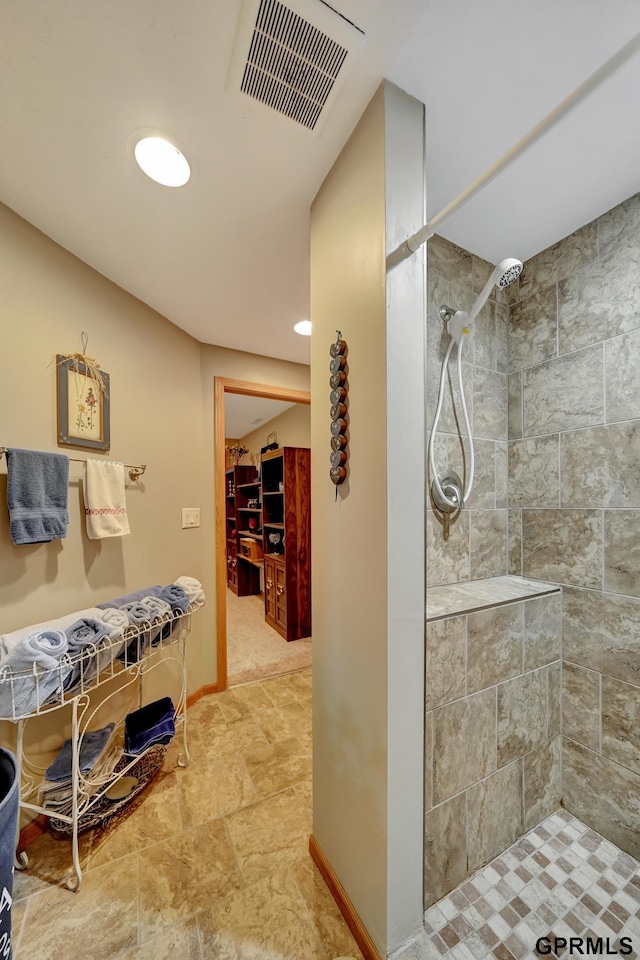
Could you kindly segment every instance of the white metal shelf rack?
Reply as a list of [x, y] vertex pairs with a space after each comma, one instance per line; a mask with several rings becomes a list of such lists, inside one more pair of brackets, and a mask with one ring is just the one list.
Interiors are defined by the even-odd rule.
[[[65, 881], [70, 890], [77, 891], [82, 881], [78, 839], [82, 818], [89, 815], [113, 784], [130, 773], [145, 754], [129, 757], [123, 751], [117, 771], [84, 775], [80, 768], [80, 748], [83, 735], [90, 730], [97, 714], [111, 701], [121, 700], [128, 686], [138, 683], [132, 692], [137, 698], [136, 706], [141, 706], [143, 697], [142, 678], [161, 666], [173, 662], [179, 665], [181, 672], [181, 690], [175, 709], [176, 735], [181, 728], [182, 751], [178, 758], [178, 765], [186, 768], [190, 759], [187, 742], [187, 668], [186, 647], [192, 614], [204, 604], [194, 601], [185, 613], [166, 614], [160, 618], [127, 628], [122, 636], [87, 645], [75, 656], [62, 655], [55, 670], [40, 671], [35, 664], [32, 671], [13, 673], [6, 665], [0, 668], [0, 689], [3, 703], [11, 703], [11, 715], [0, 718], [17, 723], [16, 753], [19, 765], [21, 809], [44, 815], [70, 826], [73, 864]], [[37, 801], [46, 768], [36, 764], [27, 755], [24, 736], [26, 724], [30, 719], [71, 706], [71, 813], [67, 814]], [[25, 682], [32, 685], [36, 707], [23, 714], [16, 705], [16, 696]], [[115, 689], [92, 706], [92, 692], [114, 678], [120, 678]], [[45, 684], [47, 689], [55, 675], [56, 693], [40, 704], [39, 689]], [[28, 858], [25, 852], [16, 857], [15, 866], [21, 870], [28, 866]], [[64, 691], [64, 683], [73, 671], [77, 679], [72, 690]], [[116, 735], [124, 724], [124, 715], [116, 727]]]

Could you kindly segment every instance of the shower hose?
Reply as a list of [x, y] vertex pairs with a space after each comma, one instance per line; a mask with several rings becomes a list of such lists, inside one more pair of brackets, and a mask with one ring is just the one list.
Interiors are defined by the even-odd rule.
[[475, 460], [473, 442], [467, 407], [463, 388], [461, 359], [464, 335], [461, 335], [457, 351], [457, 377], [465, 426], [470, 448], [470, 460], [466, 487], [463, 494], [454, 483], [445, 483], [444, 488], [439, 478], [434, 455], [434, 442], [441, 413], [449, 360], [456, 340], [451, 337], [442, 365], [437, 404], [428, 446], [429, 464], [433, 487], [437, 490], [439, 497], [451, 508], [451, 512], [462, 509], [471, 492], [474, 478]]

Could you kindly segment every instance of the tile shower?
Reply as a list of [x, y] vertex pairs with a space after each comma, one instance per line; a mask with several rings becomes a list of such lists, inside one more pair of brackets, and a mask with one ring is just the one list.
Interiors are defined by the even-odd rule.
[[[632, 857], [640, 857], [640, 194], [526, 262], [520, 280], [488, 301], [465, 348], [464, 380], [477, 458], [477, 481], [468, 506], [446, 533], [431, 509], [427, 526], [427, 583], [425, 873], [425, 909], [430, 907], [560, 807]], [[427, 424], [432, 424], [439, 370], [446, 343], [438, 310], [441, 303], [467, 310], [489, 276], [492, 265], [436, 236], [428, 243]], [[557, 587], [557, 592], [496, 603], [471, 601], [467, 610], [446, 613], [440, 602], [449, 585], [510, 576]], [[465, 458], [451, 401], [457, 388], [450, 383], [437, 439], [436, 461], [464, 473]]]

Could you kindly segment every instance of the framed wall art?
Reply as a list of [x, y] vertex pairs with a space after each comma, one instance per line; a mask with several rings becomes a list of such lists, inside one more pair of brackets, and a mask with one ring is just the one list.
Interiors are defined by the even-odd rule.
[[57, 412], [58, 444], [97, 450], [106, 451], [110, 450], [110, 423], [109, 374], [90, 368], [75, 357], [67, 357], [58, 355], [56, 359], [57, 363]]

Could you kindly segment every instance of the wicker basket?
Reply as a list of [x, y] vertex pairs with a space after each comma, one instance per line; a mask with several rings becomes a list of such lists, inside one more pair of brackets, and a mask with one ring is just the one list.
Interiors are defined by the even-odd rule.
[[[131, 768], [125, 775], [137, 778], [139, 783], [127, 796], [119, 800], [111, 801], [105, 796], [101, 797], [86, 813], [80, 816], [78, 826], [79, 833], [100, 825], [104, 825], [126, 808], [139, 793], [147, 786], [162, 767], [168, 750], [168, 744], [156, 744], [149, 748]], [[73, 832], [73, 825], [52, 816], [49, 821], [52, 829], [59, 833], [69, 835]], [[118, 773], [124, 770], [131, 761], [130, 756], [123, 756], [114, 769], [114, 782]]]

